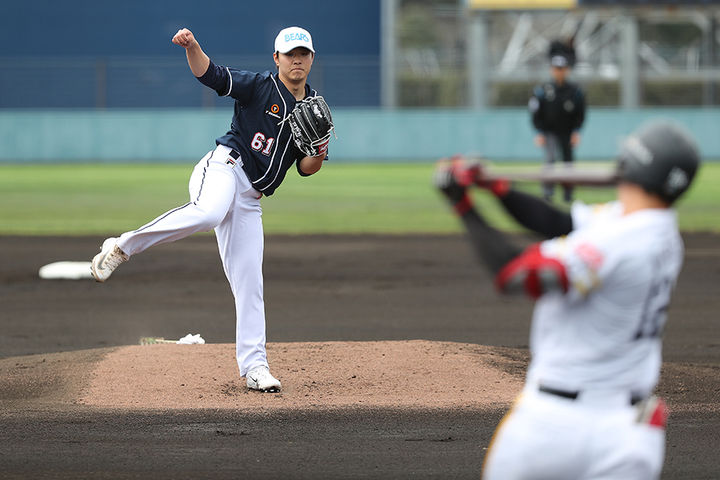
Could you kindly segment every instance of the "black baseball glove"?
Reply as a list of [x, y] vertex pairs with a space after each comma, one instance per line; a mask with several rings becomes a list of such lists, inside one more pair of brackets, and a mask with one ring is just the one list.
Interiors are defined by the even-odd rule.
[[300, 151], [306, 155], [312, 157], [323, 155], [327, 152], [327, 148], [331, 134], [335, 130], [330, 109], [322, 96], [313, 96], [298, 102], [288, 118], [294, 141]]

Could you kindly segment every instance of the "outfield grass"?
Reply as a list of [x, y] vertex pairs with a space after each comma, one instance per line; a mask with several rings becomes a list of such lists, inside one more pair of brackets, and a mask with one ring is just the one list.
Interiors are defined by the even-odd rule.
[[[187, 183], [193, 165], [60, 165], [0, 166], [0, 234], [47, 235], [115, 234], [140, 226], [160, 214], [188, 200]], [[430, 183], [434, 166], [429, 163], [374, 163], [330, 164], [317, 175], [302, 179], [291, 169], [284, 183], [272, 197], [263, 199], [264, 222], [266, 233], [444, 233], [460, 231], [459, 223]], [[720, 231], [720, 192], [714, 187], [720, 182], [720, 163], [705, 163], [690, 193], [679, 205], [681, 229], [689, 231]], [[490, 220], [503, 229], [514, 230], [519, 229], [502, 211], [490, 196], [479, 192], [475, 198]], [[578, 190], [577, 197], [589, 202], [607, 201], [615, 196], [612, 189], [585, 189]], [[531, 192], [539, 193], [539, 185], [527, 185]]]

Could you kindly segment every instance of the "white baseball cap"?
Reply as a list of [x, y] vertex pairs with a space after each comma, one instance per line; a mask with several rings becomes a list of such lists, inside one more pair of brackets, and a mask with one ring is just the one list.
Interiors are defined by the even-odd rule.
[[275, 52], [283, 53], [287, 53], [297, 47], [303, 47], [315, 53], [310, 33], [306, 30], [296, 26], [288, 27], [280, 31], [277, 36], [274, 44]]

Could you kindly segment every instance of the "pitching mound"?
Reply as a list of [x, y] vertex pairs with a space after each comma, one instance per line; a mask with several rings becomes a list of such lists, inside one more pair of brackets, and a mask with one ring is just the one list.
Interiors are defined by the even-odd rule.
[[165, 344], [125, 347], [13, 358], [0, 361], [3, 400], [34, 398], [38, 401], [106, 408], [133, 409], [221, 409], [252, 410], [334, 408], [358, 407], [373, 408], [483, 409], [509, 404], [522, 386], [522, 360], [516, 360], [503, 349], [462, 343], [419, 341], [386, 341], [380, 342], [269, 343], [268, 352], [273, 373], [284, 383], [282, 392], [274, 394], [249, 391], [237, 372], [232, 344], [179, 345]]

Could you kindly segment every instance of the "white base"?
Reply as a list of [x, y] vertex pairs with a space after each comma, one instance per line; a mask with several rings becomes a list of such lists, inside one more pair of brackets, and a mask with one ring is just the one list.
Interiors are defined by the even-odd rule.
[[85, 279], [93, 279], [90, 268], [91, 262], [85, 261], [81, 262], [77, 261], [60, 261], [45, 265], [39, 269], [39, 277], [43, 279], [68, 279], [72, 280]]

